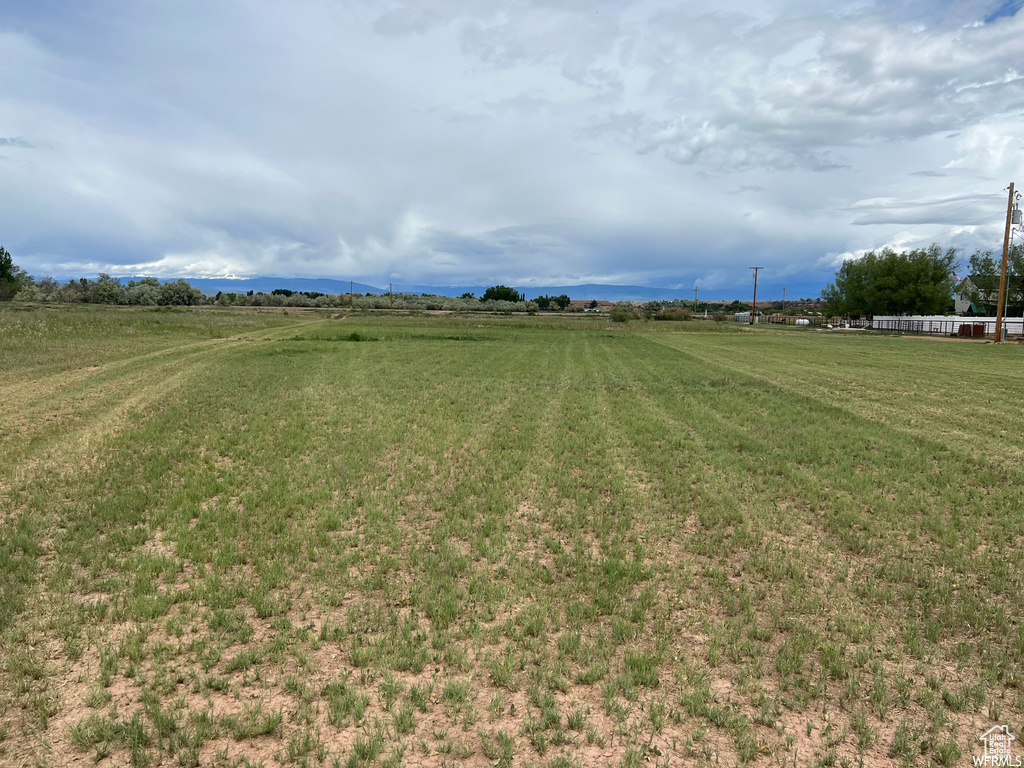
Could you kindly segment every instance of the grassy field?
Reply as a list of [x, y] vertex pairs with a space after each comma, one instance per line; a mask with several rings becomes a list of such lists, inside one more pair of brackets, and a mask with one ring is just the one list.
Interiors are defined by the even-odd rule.
[[1005, 722], [1020, 739], [1024, 725], [1023, 414], [1018, 395], [1024, 349], [827, 331], [755, 329], [701, 322], [607, 325], [601, 318], [341, 315], [206, 309], [180, 312], [74, 307], [23, 309], [0, 308], [0, 763], [7, 765], [257, 766], [967, 765], [983, 730]]

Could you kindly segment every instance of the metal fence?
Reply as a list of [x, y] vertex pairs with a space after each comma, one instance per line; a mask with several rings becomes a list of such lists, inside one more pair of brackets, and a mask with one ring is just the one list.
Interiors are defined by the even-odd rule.
[[[825, 317], [808, 315], [790, 315], [774, 314], [757, 312], [756, 324], [808, 325], [815, 326], [823, 326], [828, 322]], [[750, 311], [739, 313], [733, 314], [733, 321], [745, 324], [750, 324]], [[808, 321], [803, 323], [797, 323], [801, 320]]]
[[[758, 314], [756, 322], [760, 324], [785, 325], [796, 325], [817, 327], [866, 329], [920, 335], [948, 336], [974, 338], [992, 338], [995, 334], [995, 317], [923, 316], [877, 316], [871, 319], [860, 318], [856, 319], [807, 315]], [[1024, 338], [1024, 318], [1004, 318], [1004, 338]], [[750, 324], [750, 311], [733, 315], [735, 322]]]
[[[826, 320], [823, 316], [801, 315], [764, 314], [760, 316], [759, 322], [763, 323], [789, 325], [802, 325], [821, 326], [826, 324]], [[805, 320], [807, 323], [797, 323], [801, 320]]]
[[[883, 330], [922, 335], [936, 335], [975, 338], [994, 337], [996, 321], [991, 317], [945, 317], [941, 316], [927, 317], [890, 317], [873, 317], [870, 327], [876, 330]], [[1003, 321], [1005, 338], [1024, 338], [1024, 321], [1020, 318], [1008, 318]]]

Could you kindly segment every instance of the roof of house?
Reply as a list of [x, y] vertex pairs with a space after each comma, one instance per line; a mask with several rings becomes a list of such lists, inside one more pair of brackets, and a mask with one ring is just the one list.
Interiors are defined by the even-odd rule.
[[[966, 277], [961, 281], [960, 285], [967, 281], [971, 282], [973, 286], [980, 290], [991, 291], [997, 291], [999, 288], [999, 276], [991, 276], [974, 274]], [[1007, 275], [1007, 283], [1011, 285], [1016, 284], [1020, 284], [1024, 278], [1014, 275]]]

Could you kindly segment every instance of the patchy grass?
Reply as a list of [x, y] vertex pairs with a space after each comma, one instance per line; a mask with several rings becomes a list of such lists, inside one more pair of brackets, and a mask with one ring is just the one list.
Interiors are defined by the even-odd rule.
[[593, 318], [300, 316], [212, 310], [165, 314], [118, 309], [0, 310], [4, 408], [0, 424], [0, 756], [15, 765], [113, 759], [135, 765], [387, 765], [480, 761], [503, 766], [674, 763], [866, 764], [957, 763], [991, 724], [1021, 725], [1024, 593], [1020, 568], [1024, 475], [1019, 464], [1023, 416], [1004, 386], [1020, 369], [1020, 348], [687, 323], [686, 331], [635, 322], [612, 330]]

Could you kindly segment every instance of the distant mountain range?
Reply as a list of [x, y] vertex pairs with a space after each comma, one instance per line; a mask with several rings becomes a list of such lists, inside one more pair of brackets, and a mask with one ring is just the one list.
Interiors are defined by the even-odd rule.
[[[348, 293], [350, 289], [349, 281], [321, 278], [254, 277], [247, 279], [213, 278], [184, 278], [209, 296], [221, 292], [229, 293], [266, 292], [281, 288], [296, 291], [313, 291], [333, 294]], [[572, 298], [624, 301], [668, 300], [684, 296], [682, 291], [636, 286], [586, 284], [567, 286], [535, 286], [525, 287], [513, 286], [531, 298], [541, 295], [556, 295], [567, 294]], [[455, 285], [441, 286], [422, 284], [395, 283], [392, 290], [396, 293], [436, 295], [450, 297], [458, 297], [468, 292], [480, 297], [490, 286], [478, 285]], [[386, 294], [389, 287], [379, 287], [362, 283], [352, 283], [352, 290], [358, 293]]]
[[[541, 295], [557, 296], [565, 293], [573, 299], [619, 301], [661, 301], [693, 298], [693, 289], [664, 288], [647, 286], [592, 284], [544, 286], [512, 286], [531, 299]], [[294, 291], [312, 291], [330, 294], [349, 293], [350, 281], [322, 278], [270, 277], [261, 276], [250, 278], [184, 278], [208, 295], [223, 293], [270, 292], [275, 289], [288, 289]], [[394, 283], [394, 293], [423, 294], [457, 297], [468, 292], [480, 297], [490, 286], [478, 285], [451, 285], [443, 286], [407, 283]], [[713, 301], [730, 301], [736, 298], [747, 302], [751, 298], [734, 289], [708, 290], [700, 289], [698, 299]], [[800, 296], [817, 296], [822, 288], [819, 284], [802, 283], [789, 285], [786, 296], [794, 300]], [[767, 300], [781, 299], [783, 290], [767, 282], [763, 288], [759, 284], [758, 297]], [[387, 294], [389, 288], [355, 282], [351, 289], [357, 293]]]
[[[276, 289], [283, 289], [330, 294], [349, 293], [351, 282], [324, 278], [285, 278], [260, 276], [251, 278], [184, 278], [193, 286], [202, 290], [204, 294], [213, 295], [219, 292], [230, 293], [245, 293], [249, 291], [269, 293]], [[370, 285], [356, 282], [351, 284], [351, 289], [357, 293], [387, 293], [387, 288], [383, 289]]]
[[[544, 286], [512, 286], [532, 299], [541, 295], [568, 295], [574, 299], [595, 299], [611, 301], [635, 301], [668, 300], [680, 298], [692, 298], [692, 291], [625, 285], [583, 284], [578, 285]], [[209, 296], [219, 292], [232, 293], [244, 293], [250, 290], [266, 292], [281, 288], [296, 291], [314, 291], [333, 294], [349, 293], [350, 282], [323, 278], [295, 278], [255, 277], [248, 279], [203, 278], [184, 278]], [[420, 284], [395, 283], [392, 288], [395, 293], [439, 295], [449, 297], [458, 297], [468, 292], [481, 297], [489, 286], [479, 285], [453, 285], [443, 286]], [[351, 289], [357, 293], [387, 294], [388, 289], [361, 283], [354, 283]]]
[[[555, 296], [566, 294], [573, 299], [619, 301], [635, 301], [668, 300], [680, 298], [692, 298], [692, 290], [688, 292], [678, 290], [639, 286], [596, 284], [545, 286], [512, 286], [531, 299], [542, 295]], [[490, 286], [433, 286], [412, 284], [400, 286], [396, 284], [394, 290], [409, 293], [429, 293], [437, 295], [456, 297], [468, 292], [480, 297]]]

